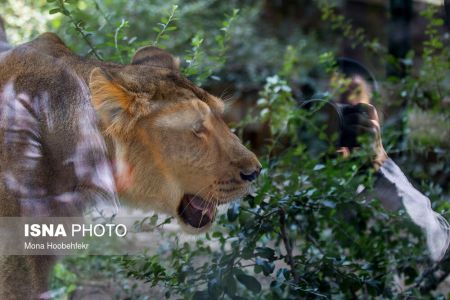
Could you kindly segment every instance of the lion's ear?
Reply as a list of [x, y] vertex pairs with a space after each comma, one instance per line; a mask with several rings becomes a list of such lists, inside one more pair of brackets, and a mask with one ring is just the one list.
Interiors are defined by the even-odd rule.
[[157, 47], [153, 46], [146, 46], [137, 50], [133, 58], [132, 59], [131, 64], [136, 65], [146, 65], [158, 67], [166, 68], [178, 71], [180, 63], [179, 59], [173, 56], [167, 52]]
[[129, 91], [115, 80], [114, 75], [100, 68], [96, 68], [91, 71], [89, 85], [91, 96], [91, 101], [107, 133], [114, 135], [126, 134], [133, 126], [139, 118], [148, 113], [149, 108], [148, 104], [145, 100], [141, 99], [135, 94]]

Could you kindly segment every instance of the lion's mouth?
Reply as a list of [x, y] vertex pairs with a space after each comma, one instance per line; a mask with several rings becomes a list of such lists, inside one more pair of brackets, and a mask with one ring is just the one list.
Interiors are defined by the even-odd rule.
[[182, 220], [189, 225], [195, 228], [200, 228], [204, 227], [209, 224], [214, 220], [216, 213], [217, 206], [216, 203], [210, 201], [206, 201], [202, 198], [196, 195], [185, 194], [181, 200], [181, 202], [178, 208], [178, 213]]

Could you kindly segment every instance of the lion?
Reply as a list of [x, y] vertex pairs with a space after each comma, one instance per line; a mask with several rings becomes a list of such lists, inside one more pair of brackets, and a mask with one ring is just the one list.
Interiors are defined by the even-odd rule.
[[[224, 104], [222, 100], [208, 93], [181, 75], [178, 60], [165, 51], [153, 46], [148, 46], [137, 50], [130, 64], [124, 65], [83, 58], [72, 52], [56, 34], [46, 32], [30, 42], [14, 47], [7, 46], [5, 34], [0, 28], [0, 36], [4, 51], [0, 53], [0, 175], [0, 216], [69, 216], [80, 215], [87, 204], [102, 201], [115, 204], [117, 197], [142, 208], [149, 208], [174, 216], [185, 231], [192, 233], [204, 232], [209, 229], [217, 213], [217, 206], [241, 198], [249, 193], [252, 183], [261, 171], [261, 165], [255, 155], [244, 146], [223, 120]], [[47, 289], [47, 279], [55, 258], [32, 256], [26, 257], [17, 256], [0, 259], [0, 299], [38, 299]]]

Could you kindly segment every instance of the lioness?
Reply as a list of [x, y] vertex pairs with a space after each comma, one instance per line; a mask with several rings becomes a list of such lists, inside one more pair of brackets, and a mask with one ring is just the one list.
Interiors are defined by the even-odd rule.
[[[261, 166], [254, 154], [245, 148], [221, 118], [224, 108], [223, 102], [192, 83], [180, 74], [177, 60], [163, 50], [150, 46], [138, 50], [128, 66], [85, 59], [75, 54], [53, 33], [45, 33], [28, 43], [9, 49], [4, 32], [0, 29], [0, 36], [3, 50], [0, 54], [0, 175], [0, 216], [71, 216], [81, 214], [87, 203], [100, 201], [115, 202], [117, 190], [120, 197], [142, 207], [149, 207], [174, 216], [185, 230], [195, 232], [207, 230], [215, 218], [217, 205], [240, 198], [249, 192], [250, 184], [259, 174]], [[47, 280], [54, 258], [16, 256], [0, 258], [0, 299], [24, 299], [37, 298], [47, 290]]]

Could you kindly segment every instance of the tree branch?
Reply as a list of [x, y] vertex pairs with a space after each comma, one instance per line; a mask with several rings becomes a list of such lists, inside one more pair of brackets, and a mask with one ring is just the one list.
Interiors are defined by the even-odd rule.
[[417, 280], [413, 287], [418, 288], [422, 294], [429, 294], [429, 292], [435, 290], [439, 285], [441, 283], [450, 275], [450, 253], [449, 251], [439, 263], [435, 263], [426, 270]]
[[286, 228], [286, 219], [285, 212], [283, 208], [279, 208], [279, 215], [281, 234], [282, 239], [285, 246], [286, 252], [286, 256], [287, 262], [290, 267], [292, 276], [293, 276], [295, 283], [297, 283], [298, 284], [300, 280], [300, 276], [297, 271], [295, 261], [293, 257], [293, 250], [290, 238], [289, 237]]

